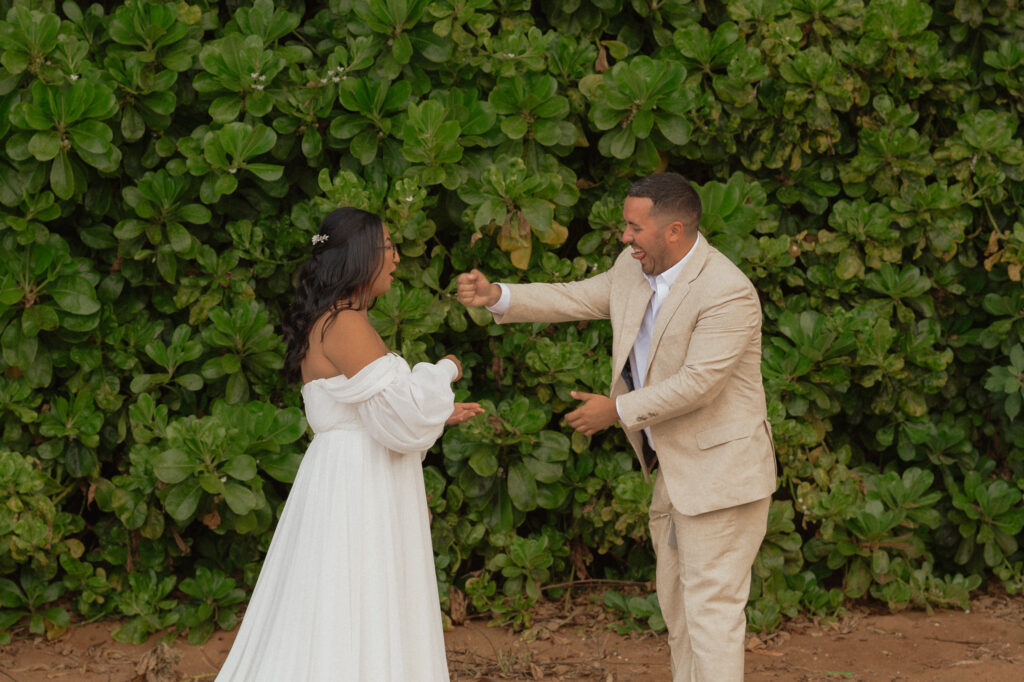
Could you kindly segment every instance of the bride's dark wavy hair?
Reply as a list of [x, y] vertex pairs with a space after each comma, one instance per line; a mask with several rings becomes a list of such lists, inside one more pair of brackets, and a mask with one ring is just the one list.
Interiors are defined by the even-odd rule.
[[293, 302], [282, 325], [287, 347], [284, 369], [288, 381], [301, 380], [301, 363], [309, 348], [309, 336], [316, 321], [327, 312], [329, 315], [320, 333], [324, 335], [342, 309], [371, 309], [374, 303], [370, 295], [370, 285], [383, 267], [384, 247], [382, 218], [378, 215], [352, 207], [343, 207], [332, 212], [324, 218], [319, 229], [317, 243], [313, 245], [311, 257], [303, 264], [298, 274]]

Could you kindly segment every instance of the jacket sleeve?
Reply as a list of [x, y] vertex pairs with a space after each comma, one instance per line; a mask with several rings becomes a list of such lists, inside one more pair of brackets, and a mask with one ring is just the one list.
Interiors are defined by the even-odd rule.
[[510, 307], [506, 314], [495, 317], [495, 321], [501, 324], [520, 322], [557, 322], [608, 319], [610, 315], [610, 298], [614, 272], [610, 270], [583, 280], [566, 283], [507, 284], [510, 294]]

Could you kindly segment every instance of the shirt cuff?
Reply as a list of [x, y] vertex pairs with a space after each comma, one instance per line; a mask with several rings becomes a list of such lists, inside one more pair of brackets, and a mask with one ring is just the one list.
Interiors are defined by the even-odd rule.
[[497, 283], [501, 290], [501, 295], [496, 303], [490, 306], [486, 306], [486, 309], [494, 315], [499, 317], [504, 315], [508, 310], [510, 306], [510, 292], [507, 286], [501, 283]]
[[619, 399], [621, 396], [615, 398], [615, 406], [616, 410], [619, 420], [620, 424], [625, 422], [624, 421], [622, 416], [622, 412], [619, 406]]
[[439, 368], [448, 368], [450, 375], [449, 382], [454, 382], [458, 376], [459, 371], [457, 365], [450, 358], [443, 358], [436, 363]]

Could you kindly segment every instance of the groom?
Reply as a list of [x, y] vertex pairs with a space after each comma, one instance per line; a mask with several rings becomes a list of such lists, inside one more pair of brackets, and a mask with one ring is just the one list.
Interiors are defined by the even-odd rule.
[[619, 421], [640, 460], [645, 477], [657, 466], [650, 513], [650, 531], [657, 559], [656, 590], [668, 630], [674, 681], [726, 682], [743, 679], [746, 606], [753, 562], [765, 533], [770, 497], [776, 486], [774, 452], [761, 375], [761, 310], [757, 293], [747, 277], [698, 233], [701, 210], [700, 198], [687, 180], [676, 173], [658, 173], [638, 180], [630, 187], [623, 208], [625, 248], [609, 271], [582, 281], [562, 284], [493, 284], [478, 269], [458, 276], [457, 297], [466, 306], [487, 306], [499, 323], [573, 321], [610, 318], [613, 329], [611, 397], [573, 391], [582, 404], [566, 416], [571, 427], [589, 437]]

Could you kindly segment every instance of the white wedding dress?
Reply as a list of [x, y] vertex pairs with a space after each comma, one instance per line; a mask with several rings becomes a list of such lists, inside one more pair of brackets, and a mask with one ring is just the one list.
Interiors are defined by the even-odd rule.
[[306, 417], [315, 435], [300, 465], [237, 636], [216, 682], [437, 682], [449, 680], [445, 652], [421, 460], [425, 450], [436, 441], [453, 409], [451, 382], [458, 371], [450, 359], [411, 368], [399, 355], [389, 355], [375, 360], [351, 378], [341, 376], [311, 381], [302, 388]]

